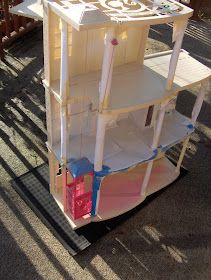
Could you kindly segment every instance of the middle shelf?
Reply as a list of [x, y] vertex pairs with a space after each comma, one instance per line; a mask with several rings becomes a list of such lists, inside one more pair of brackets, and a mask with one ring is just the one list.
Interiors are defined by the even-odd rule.
[[[153, 132], [153, 128], [148, 127], [141, 129], [137, 126], [131, 114], [124, 118], [119, 120], [111, 127], [106, 129], [103, 164], [108, 169], [109, 173], [123, 170], [140, 163], [155, 158], [158, 151], [153, 151], [150, 146], [152, 142]], [[170, 113], [166, 113], [161, 134], [161, 138], [159, 144], [160, 150], [162, 151], [166, 150], [192, 133], [194, 129], [188, 118], [174, 110]], [[96, 137], [95, 133], [91, 135], [87, 134], [81, 134], [69, 137], [67, 143], [67, 159], [77, 159], [83, 157], [87, 157], [91, 163], [94, 163]], [[57, 142], [51, 148], [48, 143], [49, 148], [55, 155], [58, 160], [61, 161], [61, 143]]]
[[[130, 63], [115, 67], [114, 66], [111, 89], [107, 111], [118, 112], [128, 112], [148, 107], [161, 102], [167, 97], [169, 97], [175, 94], [179, 91], [186, 89], [202, 80], [207, 78], [210, 74], [210, 69], [194, 59], [185, 51], [181, 50], [178, 61], [172, 90], [169, 92], [165, 90], [171, 56], [171, 53], [161, 52], [145, 58], [143, 66], [136, 63]], [[68, 98], [81, 97], [89, 97], [93, 110], [98, 110], [99, 98], [99, 84], [101, 77], [101, 71], [97, 71], [86, 74], [81, 74], [72, 78], [71, 77], [69, 94]], [[60, 85], [59, 80], [51, 82], [50, 90], [56, 97], [57, 101], [61, 101], [59, 96], [61, 91], [59, 91]], [[44, 84], [48, 87], [48, 82], [44, 80]], [[197, 68], [197, 75], [194, 74]]]

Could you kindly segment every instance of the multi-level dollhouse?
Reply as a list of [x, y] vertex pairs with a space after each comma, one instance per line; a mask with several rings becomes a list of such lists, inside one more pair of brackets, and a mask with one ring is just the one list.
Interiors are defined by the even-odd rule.
[[[46, 98], [49, 162], [50, 176], [50, 191], [66, 217], [74, 229], [89, 223], [105, 220], [120, 215], [137, 206], [148, 196], [173, 182], [180, 175], [180, 167], [202, 103], [210, 72], [208, 68], [194, 59], [185, 51], [181, 49], [184, 34], [188, 21], [192, 14], [192, 10], [176, 1], [170, 0], [110, 0], [44, 0], [44, 40], [45, 78], [44, 82]], [[145, 56], [145, 49], [149, 31], [151, 25], [170, 23], [173, 25], [172, 39], [174, 43], [173, 50], [153, 54]], [[191, 116], [185, 117], [175, 110], [176, 98], [180, 92], [198, 83], [201, 85]], [[178, 143], [182, 144], [179, 160], [174, 164], [166, 157], [166, 151]]]

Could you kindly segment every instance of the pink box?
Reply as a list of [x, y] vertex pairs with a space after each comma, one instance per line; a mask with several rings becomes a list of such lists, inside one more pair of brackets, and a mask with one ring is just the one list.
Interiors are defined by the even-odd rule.
[[75, 179], [73, 183], [67, 185], [67, 209], [72, 217], [73, 219], [77, 219], [91, 212], [92, 204], [92, 193], [91, 191], [87, 192], [85, 192], [84, 183], [84, 177], [77, 177], [79, 178]]

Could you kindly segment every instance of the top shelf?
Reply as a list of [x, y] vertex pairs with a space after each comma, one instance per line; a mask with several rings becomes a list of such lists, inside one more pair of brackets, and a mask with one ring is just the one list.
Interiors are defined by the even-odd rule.
[[[114, 68], [111, 89], [108, 106], [105, 112], [121, 113], [133, 111], [153, 105], [162, 102], [164, 99], [174, 95], [180, 91], [188, 88], [210, 76], [210, 69], [188, 55], [186, 51], [181, 51], [180, 54], [176, 71], [173, 87], [171, 92], [167, 92], [165, 89], [168, 72], [169, 62], [171, 57], [171, 53], [159, 53], [146, 58], [143, 66], [133, 63], [120, 66]], [[70, 93], [69, 99], [81, 97], [88, 97], [92, 105], [92, 109], [97, 110], [99, 101], [99, 84], [101, 76], [100, 71], [81, 75], [75, 77], [71, 80]], [[56, 81], [51, 84], [50, 89], [58, 101], [61, 101], [59, 95], [59, 81]], [[47, 83], [44, 80], [44, 83], [47, 87]]]
[[119, 23], [124, 24], [134, 23], [153, 24], [158, 24], [172, 22], [178, 19], [186, 19], [192, 16], [193, 10], [182, 4], [174, 0], [140, 0], [136, 1], [122, 0], [118, 1], [90, 0], [75, 0], [53, 1], [48, 1], [44, 1], [49, 4], [49, 6], [58, 16], [62, 18], [76, 29], [79, 30], [98, 28], [115, 25]]
[[[120, 1], [88, 0], [77, 0], [51, 1], [45, 0], [43, 5], [49, 4], [52, 10], [58, 15], [78, 30], [88, 29], [114, 25], [115, 23], [127, 24], [136, 22], [146, 24], [159, 24], [172, 22], [178, 18], [188, 18], [192, 16], [193, 10], [184, 5], [173, 0], [158, 0]], [[25, 1], [11, 8], [9, 12], [17, 15], [29, 17], [38, 20], [43, 20], [43, 6], [41, 0], [25, 0]]]

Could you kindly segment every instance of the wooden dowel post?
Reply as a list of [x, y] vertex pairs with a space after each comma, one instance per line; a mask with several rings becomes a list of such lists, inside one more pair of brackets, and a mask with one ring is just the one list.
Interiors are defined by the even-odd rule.
[[100, 91], [99, 95], [100, 95], [99, 101], [100, 99], [99, 106], [99, 112], [102, 112], [103, 109], [107, 107], [108, 101], [108, 99], [110, 92], [112, 77], [113, 70], [114, 54], [115, 47], [118, 43], [116, 38], [115, 37], [115, 30], [112, 28], [108, 30], [108, 31], [105, 38], [105, 44], [104, 55], [103, 59], [102, 72], [100, 86]]
[[60, 95], [62, 102], [62, 103], [66, 103], [68, 88], [69, 69], [68, 68], [68, 25], [65, 21], [61, 20], [61, 55], [60, 74]]
[[60, 76], [60, 94], [61, 102], [60, 111], [61, 133], [61, 154], [62, 176], [62, 180], [63, 198], [63, 202], [64, 212], [68, 211], [67, 210], [66, 196], [67, 174], [66, 166], [67, 162], [67, 105], [68, 83], [69, 71], [68, 66], [68, 27], [67, 23], [62, 20], [61, 21], [61, 55]]
[[95, 151], [94, 168], [95, 172], [96, 170], [97, 172], [102, 170], [103, 158], [104, 150], [105, 132], [107, 120], [106, 115], [102, 114], [100, 114], [98, 115], [97, 126], [96, 140]]
[[[162, 127], [165, 114], [165, 109], [168, 102], [169, 101], [165, 101], [161, 104], [161, 108], [159, 114], [158, 119], [155, 130], [153, 138], [152, 147], [152, 148], [154, 151], [157, 147], [159, 143]], [[144, 178], [141, 188], [141, 193], [140, 191], [141, 196], [144, 196], [149, 182], [152, 169], [154, 160], [152, 160], [148, 163]]]
[[[196, 99], [193, 110], [192, 111], [192, 117], [191, 121], [194, 126], [195, 124], [201, 109], [203, 102], [206, 90], [207, 84], [208, 84], [208, 80], [206, 80], [201, 82], [201, 86], [200, 91]], [[190, 136], [188, 136], [185, 140], [183, 144], [183, 145], [178, 162], [177, 163], [176, 170], [174, 171], [179, 172], [180, 170], [180, 168], [185, 155], [186, 150], [190, 139]]]
[[50, 179], [49, 177], [50, 185], [49, 183], [50, 187], [50, 193], [54, 193], [55, 191], [55, 185], [56, 187], [55, 180], [55, 174], [54, 161], [54, 157], [52, 151], [48, 150], [49, 167], [49, 171]]
[[[104, 148], [105, 136], [106, 124], [111, 117], [102, 111], [107, 107], [111, 86], [114, 58], [114, 53], [115, 47], [118, 43], [115, 37], [115, 32], [113, 28], [112, 28], [107, 31], [105, 41], [105, 45], [103, 61], [102, 71], [99, 94], [99, 110], [97, 120], [96, 142], [95, 147], [94, 170], [96, 173], [102, 170], [103, 162]], [[96, 215], [98, 211], [98, 206], [100, 195], [100, 190], [98, 186], [98, 189], [93, 189], [96, 199], [96, 203], [93, 207], [94, 209], [94, 215]]]
[[67, 194], [66, 190], [67, 186], [67, 175], [66, 164], [63, 164], [62, 167], [62, 181], [63, 197], [63, 209], [65, 213], [67, 210]]
[[192, 124], [194, 125], [197, 119], [201, 109], [203, 102], [206, 90], [206, 89], [208, 82], [207, 80], [203, 81], [201, 83], [200, 91], [197, 97], [194, 107], [192, 111]]
[[190, 138], [190, 136], [188, 136], [183, 143], [183, 145], [180, 155], [179, 159], [177, 163], [177, 165], [175, 171], [176, 172], [178, 173], [180, 170], [181, 165], [186, 151]]
[[114, 54], [114, 49], [117, 42], [115, 35], [114, 29], [112, 28], [113, 29], [109, 29], [106, 35], [105, 42], [104, 59], [103, 57], [102, 73], [100, 85], [99, 97], [99, 110], [97, 123], [96, 142], [95, 149], [94, 170], [97, 171], [101, 171], [102, 167], [103, 157], [104, 146], [104, 142], [106, 123], [108, 119], [108, 116], [102, 113], [104, 112], [101, 111], [107, 107], [108, 97], [110, 93], [112, 74], [113, 70]]
[[181, 48], [184, 35], [186, 27], [187, 27], [188, 20], [182, 20], [180, 21], [176, 21], [174, 22], [173, 31], [173, 41], [175, 41], [175, 46], [174, 44], [173, 52], [171, 56], [169, 67], [168, 78], [167, 76], [166, 90], [171, 90], [172, 87], [175, 74], [179, 56]]

